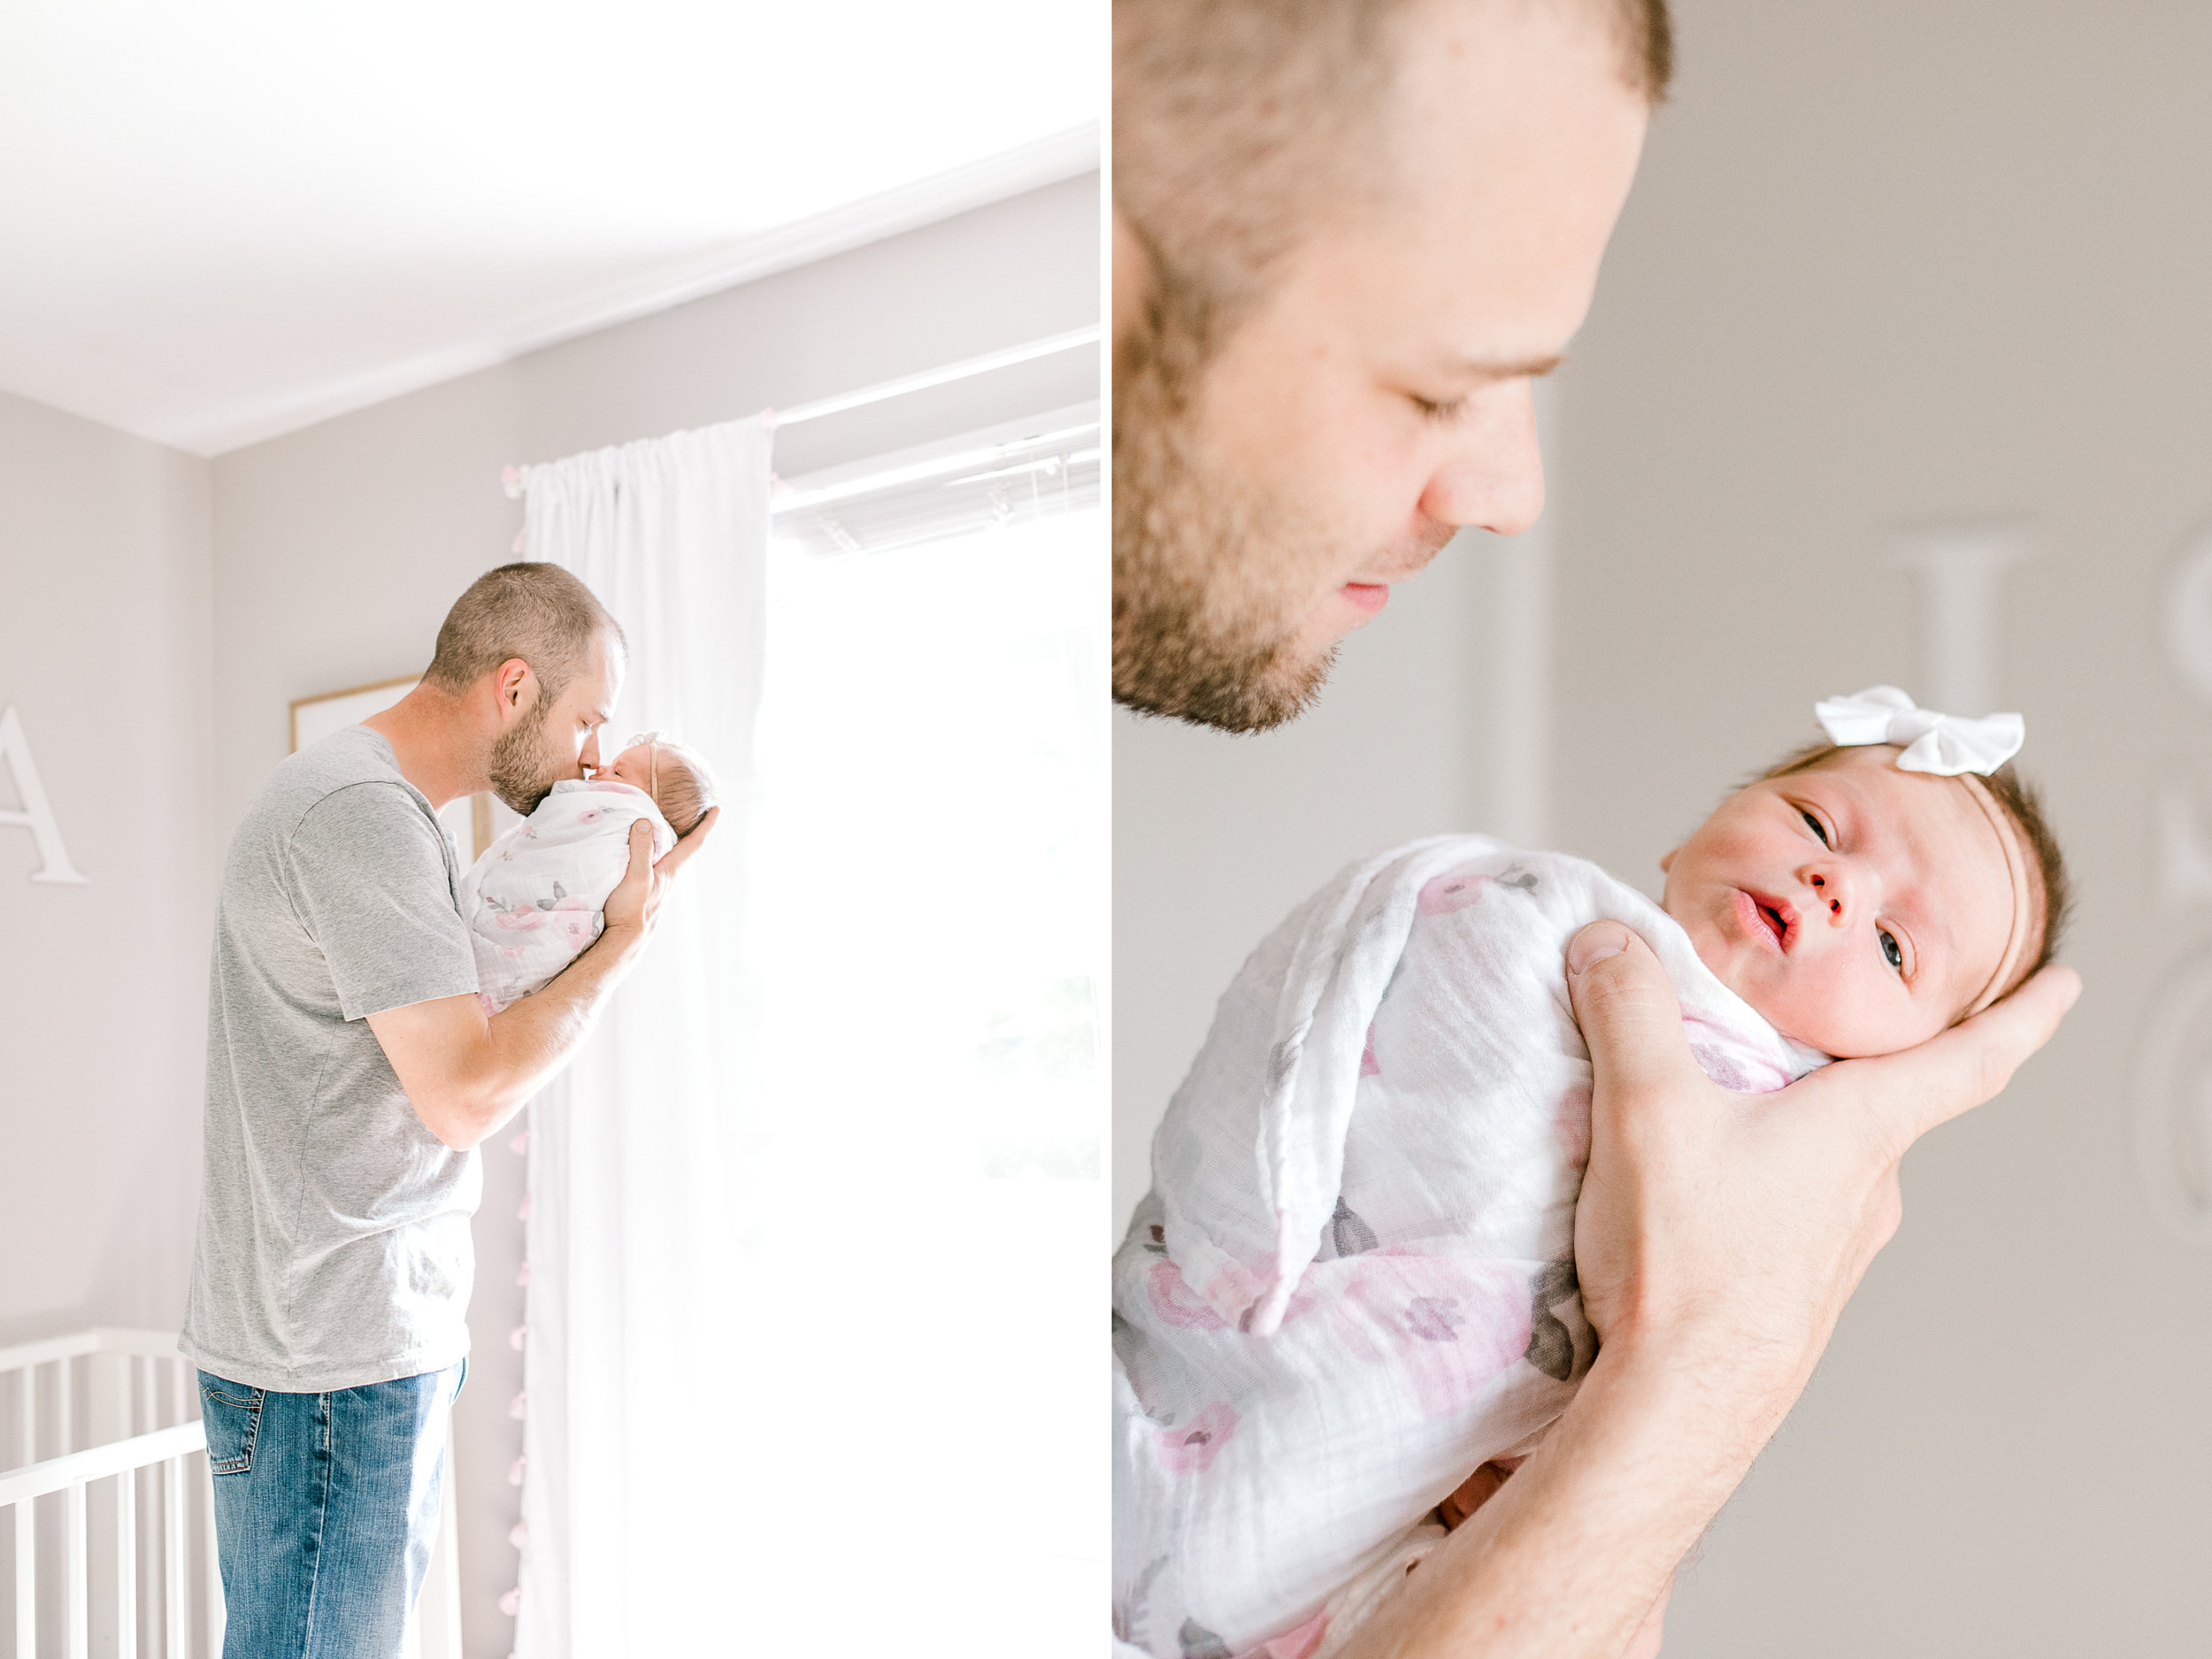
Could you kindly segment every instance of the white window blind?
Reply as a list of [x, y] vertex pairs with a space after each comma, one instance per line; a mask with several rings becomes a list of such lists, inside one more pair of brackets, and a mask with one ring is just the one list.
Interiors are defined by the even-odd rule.
[[1097, 511], [1101, 495], [1100, 423], [1096, 405], [1090, 403], [792, 481], [780, 488], [772, 506], [775, 539], [784, 549], [814, 556], [890, 552], [961, 539], [1064, 514]]

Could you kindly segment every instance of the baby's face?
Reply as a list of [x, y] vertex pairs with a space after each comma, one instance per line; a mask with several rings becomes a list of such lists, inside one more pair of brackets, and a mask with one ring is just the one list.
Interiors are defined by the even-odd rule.
[[649, 795], [652, 789], [653, 771], [651, 744], [638, 744], [625, 749], [610, 764], [600, 769], [595, 775], [601, 779], [610, 778], [626, 784]]
[[1852, 749], [1813, 770], [1755, 784], [1732, 796], [1666, 859], [1663, 907], [1684, 927], [1707, 967], [1785, 1034], [1837, 1056], [1895, 1052], [1941, 1032], [1979, 995], [1998, 967], [2008, 938], [2014, 899], [2006, 855], [1996, 827], [1962, 780], [1896, 770], [1894, 747]]

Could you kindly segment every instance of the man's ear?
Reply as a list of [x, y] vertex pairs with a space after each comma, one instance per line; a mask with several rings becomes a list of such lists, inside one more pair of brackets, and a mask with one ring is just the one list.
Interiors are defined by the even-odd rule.
[[493, 672], [494, 688], [501, 721], [504, 724], [527, 711], [535, 703], [539, 690], [538, 683], [526, 661], [517, 657], [503, 663]]
[[1680, 850], [1678, 846], [1664, 853], [1659, 860], [1659, 866], [1663, 874], [1671, 872], [1671, 866]]

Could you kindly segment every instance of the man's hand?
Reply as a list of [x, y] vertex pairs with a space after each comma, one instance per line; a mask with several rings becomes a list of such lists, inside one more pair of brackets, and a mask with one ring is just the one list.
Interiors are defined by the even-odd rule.
[[543, 988], [488, 1019], [473, 994], [371, 1013], [368, 1020], [419, 1118], [442, 1142], [459, 1151], [472, 1148], [519, 1110], [571, 1056], [588, 1033], [596, 1010], [636, 959], [656, 926], [671, 879], [703, 843], [719, 814], [713, 809], [657, 864], [651, 856], [651, 826], [641, 818], [631, 827], [631, 866], [605, 904], [603, 936]]
[[655, 927], [671, 881], [704, 842], [718, 819], [719, 807], [710, 809], [668, 853], [656, 862], [651, 856], [652, 831], [649, 821], [641, 818], [631, 826], [629, 866], [623, 879], [610, 895], [603, 908], [605, 931], [610, 934], [629, 934], [633, 944], [642, 944]]
[[1594, 1069], [1591, 1156], [1577, 1212], [1576, 1256], [1586, 1310], [1603, 1341], [1653, 1346], [1733, 1395], [1740, 1428], [1761, 1445], [1802, 1388], [1847, 1301], [1901, 1217], [1899, 1165], [1921, 1133], [1998, 1094], [2018, 1065], [2048, 1039], [2081, 988], [2070, 969], [2050, 966], [2002, 1002], [1915, 1049], [1878, 1058], [1837, 1062], [1776, 1094], [1737, 1095], [1712, 1085], [1690, 1057], [1671, 985], [1646, 944], [1617, 922], [1588, 926], [1569, 947], [1569, 988]]
[[1655, 956], [1629, 930], [1609, 921], [1586, 927], [1570, 946], [1570, 991], [1594, 1066], [1592, 1152], [1578, 1209], [1576, 1251], [1585, 1303], [1603, 1343], [1591, 1371], [1539, 1450], [1508, 1480], [1480, 1471], [1453, 1499], [1460, 1524], [1345, 1644], [1341, 1659], [1616, 1659], [1652, 1650], [1674, 1567], [1731, 1494], [1802, 1387], [1844, 1304], [1901, 1217], [1898, 1164], [1919, 1133], [1997, 1094], [2020, 1063], [2048, 1038], [2080, 989], [2071, 971], [2050, 967], [2005, 1002], [1915, 1050], [1877, 1059], [1839, 1062], [1775, 1094], [1740, 1097], [1713, 1086], [1690, 1058], [1674, 994]]

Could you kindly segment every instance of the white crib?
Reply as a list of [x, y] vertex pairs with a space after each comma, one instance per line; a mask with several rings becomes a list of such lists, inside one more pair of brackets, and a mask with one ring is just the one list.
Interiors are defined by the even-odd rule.
[[[212, 1497], [194, 1369], [176, 1351], [174, 1333], [99, 1328], [0, 1350], [0, 1519], [8, 1535], [0, 1569], [0, 1659], [220, 1659], [224, 1611], [212, 1525]], [[412, 1659], [461, 1659], [454, 1494], [449, 1459], [440, 1535], [407, 1649]]]

